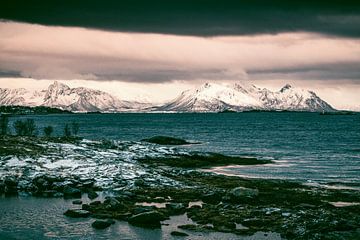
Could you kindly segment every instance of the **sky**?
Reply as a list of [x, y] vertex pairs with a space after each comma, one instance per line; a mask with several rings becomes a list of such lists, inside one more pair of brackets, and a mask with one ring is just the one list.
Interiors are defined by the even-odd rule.
[[0, 87], [8, 87], [43, 88], [53, 81], [58, 80], [75, 87], [80, 85], [103, 90], [127, 99], [144, 99], [155, 102], [161, 102], [173, 98], [182, 91], [205, 82], [227, 82], [244, 81], [275, 90], [288, 83], [299, 87], [313, 90], [321, 97], [337, 108], [360, 110], [360, 5], [359, 1], [341, 0], [314, 1], [256, 0], [224, 0], [220, 1], [206, 0], [190, 1], [186, 0], [112, 1], [77, 1], [3, 0], [0, 12]]

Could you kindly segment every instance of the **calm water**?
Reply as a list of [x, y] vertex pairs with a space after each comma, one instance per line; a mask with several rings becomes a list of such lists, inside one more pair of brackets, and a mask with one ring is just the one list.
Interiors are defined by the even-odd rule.
[[215, 114], [206, 113], [202, 114], [86, 114], [31, 116], [39, 126], [53, 125], [57, 134], [61, 135], [64, 123], [75, 121], [81, 125], [80, 136], [91, 139], [99, 139], [138, 140], [156, 135], [167, 135], [201, 142], [204, 144], [185, 147], [195, 151], [208, 151], [234, 155], [254, 156], [259, 158], [275, 160], [275, 164], [256, 167], [248, 167], [220, 169], [224, 172], [243, 176], [267, 178], [283, 178], [303, 181], [348, 183], [355, 184], [360, 183], [360, 115], [348, 115], [322, 116], [316, 113], [253, 113]]

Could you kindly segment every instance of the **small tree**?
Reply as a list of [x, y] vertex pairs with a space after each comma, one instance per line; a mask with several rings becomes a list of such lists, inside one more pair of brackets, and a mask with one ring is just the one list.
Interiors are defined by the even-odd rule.
[[1, 114], [0, 119], [0, 135], [7, 135], [9, 130], [8, 123], [9, 125], [9, 119], [7, 115], [8, 114]]
[[20, 120], [16, 120], [14, 123], [14, 127], [16, 135], [22, 136], [25, 135], [25, 129], [24, 122]]
[[79, 124], [75, 122], [72, 122], [71, 127], [72, 125], [72, 133], [74, 136], [78, 136], [77, 135], [79, 131]]
[[53, 132], [53, 127], [52, 126], [48, 126], [46, 127], [45, 127], [43, 131], [44, 131], [45, 136], [49, 138], [49, 136], [50, 138]]
[[35, 123], [33, 119], [27, 119], [24, 121], [18, 120], [14, 122], [14, 126], [16, 134], [22, 136], [35, 136], [36, 134], [36, 127]]
[[64, 131], [64, 136], [67, 137], [71, 137], [71, 130], [69, 124], [65, 124]]
[[32, 119], [26, 119], [25, 124], [26, 128], [25, 128], [26, 130], [26, 134], [24, 135], [29, 136], [35, 136], [36, 134], [36, 125], [34, 120]]

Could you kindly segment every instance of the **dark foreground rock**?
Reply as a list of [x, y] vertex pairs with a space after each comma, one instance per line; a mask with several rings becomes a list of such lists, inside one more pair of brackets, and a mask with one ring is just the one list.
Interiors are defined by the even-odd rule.
[[175, 231], [171, 232], [171, 235], [174, 236], [185, 236], [183, 237], [188, 236], [190, 236], [186, 233], [177, 231]]
[[136, 215], [132, 216], [128, 219], [128, 222], [133, 225], [138, 226], [150, 228], [159, 228], [161, 225], [160, 221], [162, 221], [166, 219], [162, 214], [156, 211], [150, 211], [148, 212], [140, 213]]
[[71, 209], [67, 210], [64, 214], [66, 216], [74, 218], [85, 218], [90, 216], [92, 214], [89, 211], [81, 209]]
[[67, 186], [65, 186], [63, 190], [64, 197], [67, 198], [81, 198], [81, 190], [78, 189], [73, 187]]
[[115, 223], [115, 221], [110, 219], [111, 220], [107, 219], [109, 220], [96, 220], [92, 223], [92, 227], [96, 229], [104, 229]]

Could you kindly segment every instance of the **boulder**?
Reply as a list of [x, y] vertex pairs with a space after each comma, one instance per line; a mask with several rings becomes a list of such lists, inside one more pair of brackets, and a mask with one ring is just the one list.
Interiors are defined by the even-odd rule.
[[4, 192], [5, 190], [5, 184], [2, 182], [0, 182], [0, 194]]
[[185, 204], [179, 203], [167, 203], [166, 205], [166, 209], [168, 210], [170, 215], [177, 214], [181, 214], [185, 212], [186, 208], [184, 205]]
[[85, 218], [90, 216], [90, 212], [86, 210], [80, 209], [71, 209], [67, 210], [64, 214], [66, 216], [74, 218]]
[[7, 176], [4, 180], [4, 184], [9, 188], [14, 187], [16, 188], [18, 184], [18, 182], [15, 177], [9, 176]]
[[108, 198], [104, 201], [105, 208], [109, 210], [115, 210], [121, 208], [123, 206], [116, 198], [112, 197]]
[[68, 186], [65, 186], [63, 190], [64, 197], [67, 198], [81, 198], [81, 191], [79, 189]]
[[257, 189], [254, 189], [242, 187], [236, 187], [230, 191], [230, 195], [233, 197], [238, 198], [246, 197], [251, 198], [258, 196], [259, 192]]
[[75, 200], [71, 203], [78, 205], [81, 205], [82, 203], [82, 201], [80, 200]]
[[110, 220], [96, 220], [92, 223], [92, 227], [96, 229], [104, 229], [115, 223], [115, 222], [116, 221], [112, 220], [108, 219]]
[[88, 197], [91, 201], [92, 200], [98, 197], [99, 195], [94, 191], [89, 191], [88, 193]]
[[137, 214], [132, 216], [128, 219], [128, 222], [133, 225], [138, 226], [152, 228], [160, 228], [161, 226], [160, 221], [166, 220], [165, 219], [165, 217], [160, 213], [156, 211], [149, 211], [151, 212], [146, 212]]
[[171, 234], [173, 236], [185, 236], [183, 237], [188, 236], [190, 236], [186, 233], [177, 231], [172, 231]]

